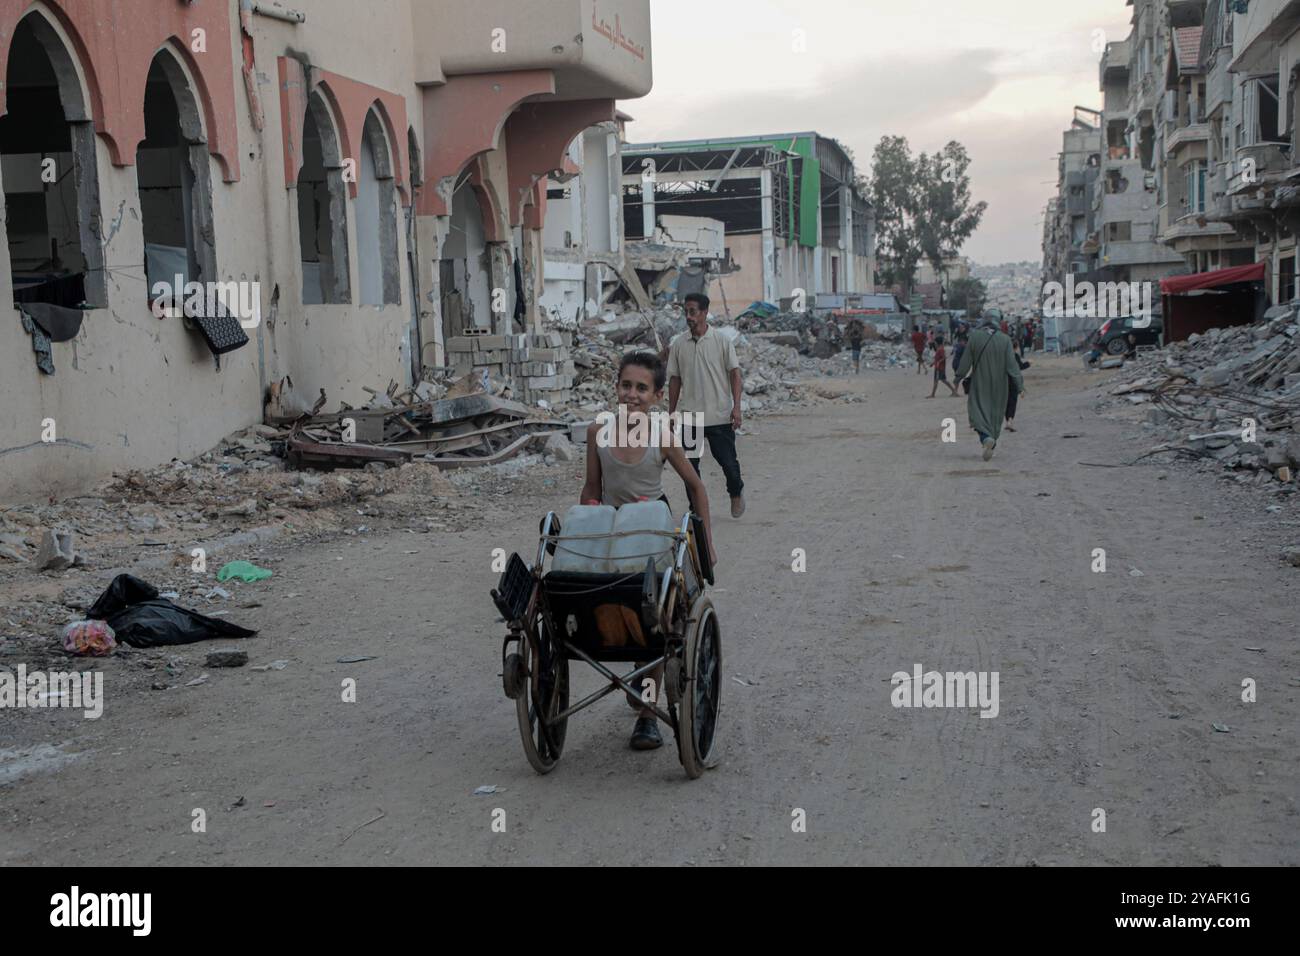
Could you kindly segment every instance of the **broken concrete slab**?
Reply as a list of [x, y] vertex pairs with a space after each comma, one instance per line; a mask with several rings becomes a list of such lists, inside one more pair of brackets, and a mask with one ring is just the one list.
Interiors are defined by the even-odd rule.
[[559, 461], [570, 462], [577, 460], [578, 453], [573, 444], [562, 434], [557, 433], [549, 436], [546, 440], [544, 447], [544, 452], [551, 455]]
[[36, 559], [36, 565], [39, 570], [62, 570], [72, 566], [76, 559], [74, 544], [74, 534], [70, 531], [61, 531], [46, 529], [42, 536]]
[[224, 648], [211, 651], [206, 655], [205, 666], [214, 668], [225, 667], [241, 667], [248, 663], [249, 657], [246, 651], [229, 648]]

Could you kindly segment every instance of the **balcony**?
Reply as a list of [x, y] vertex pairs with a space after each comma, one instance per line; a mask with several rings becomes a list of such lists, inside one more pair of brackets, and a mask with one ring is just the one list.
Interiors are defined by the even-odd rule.
[[1132, 53], [1130, 41], [1126, 39], [1107, 44], [1102, 56], [1100, 66], [1100, 78], [1102, 90], [1109, 81], [1120, 81], [1127, 78], [1129, 71], [1129, 64]]
[[1267, 180], [1274, 181], [1291, 167], [1289, 144], [1277, 143], [1260, 143], [1239, 147], [1236, 151], [1236, 161], [1228, 180], [1227, 193], [1231, 196], [1252, 192]]
[[636, 98], [647, 94], [652, 86], [649, 0], [476, 0], [428, 0], [411, 4], [417, 55], [417, 84], [426, 85], [440, 84], [450, 75], [547, 70], [555, 73], [556, 99]]
[[1240, 23], [1234, 46], [1234, 56], [1229, 68], [1233, 73], [1248, 74], [1277, 70], [1278, 45], [1300, 26], [1300, 0], [1254, 0], [1248, 14]]
[[1210, 221], [1208, 207], [1206, 213], [1196, 213], [1185, 215], [1172, 222], [1160, 237], [1161, 242], [1168, 243], [1177, 240], [1204, 237], [1234, 236], [1234, 231], [1231, 226], [1224, 222]]
[[1203, 143], [1208, 140], [1209, 132], [1208, 125], [1202, 122], [1175, 128], [1166, 138], [1166, 152], [1173, 155], [1180, 147], [1193, 143]]

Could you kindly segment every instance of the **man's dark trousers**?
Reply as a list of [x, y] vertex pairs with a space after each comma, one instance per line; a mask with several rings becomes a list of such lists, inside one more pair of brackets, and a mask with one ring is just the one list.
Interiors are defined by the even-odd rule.
[[[730, 423], [704, 427], [704, 437], [707, 441], [712, 456], [722, 469], [726, 479], [727, 490], [730, 497], [737, 497], [742, 494], [744, 485], [736, 452], [735, 431]], [[698, 475], [701, 469], [702, 455], [690, 459]]]

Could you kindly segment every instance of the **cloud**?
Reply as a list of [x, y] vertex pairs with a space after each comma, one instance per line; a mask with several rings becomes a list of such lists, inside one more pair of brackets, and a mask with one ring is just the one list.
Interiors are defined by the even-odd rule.
[[[911, 0], [902, 6], [877, 0], [746, 0], [741, 17], [733, 4], [703, 4], [696, 0], [652, 0], [656, 87], [646, 99], [622, 104], [636, 119], [628, 131], [635, 142], [769, 134], [813, 129], [851, 148], [866, 173], [875, 143], [884, 135], [906, 135], [914, 151], [932, 152], [952, 138], [964, 143], [971, 155], [972, 195], [990, 204], [982, 224], [963, 252], [993, 262], [1039, 258], [1042, 206], [1055, 191], [1056, 157], [1074, 105], [1098, 106], [1098, 43], [1127, 36], [1131, 11], [1122, 0], [1075, 0], [1070, 4], [1026, 4], [1021, 0]], [[806, 32], [807, 53], [792, 52], [792, 30]]]
[[[991, 51], [970, 50], [942, 58], [871, 58], [849, 68], [825, 70], [812, 87], [693, 98], [670, 113], [646, 112], [629, 130], [633, 141], [691, 139], [816, 130], [853, 148], [863, 159], [881, 136], [923, 120], [923, 125], [941, 127], [944, 121], [974, 107], [996, 87]], [[953, 83], [952, 76], [960, 75], [963, 82]]]

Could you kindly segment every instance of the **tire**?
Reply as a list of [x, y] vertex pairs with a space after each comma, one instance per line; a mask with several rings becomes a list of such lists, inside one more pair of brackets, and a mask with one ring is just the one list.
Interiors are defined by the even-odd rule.
[[1125, 354], [1128, 350], [1128, 345], [1123, 337], [1116, 337], [1109, 340], [1106, 345], [1106, 350], [1109, 355], [1116, 356]]
[[692, 610], [691, 618], [694, 623], [689, 632], [684, 654], [685, 680], [678, 713], [679, 731], [678, 737], [679, 757], [688, 777], [695, 779], [702, 775], [703, 771], [717, 765], [716, 734], [722, 684], [721, 667], [720, 628], [710, 600], [702, 596]]
[[[550, 657], [549, 669], [541, 666], [531, 642], [526, 639], [520, 642], [520, 650], [527, 673], [523, 691], [516, 699], [517, 719], [526, 757], [538, 774], [548, 774], [558, 762], [562, 753], [567, 727], [567, 719], [550, 724], [551, 733], [549, 739], [537, 718], [537, 712], [553, 715], [561, 712], [569, 706], [569, 662], [558, 650]], [[551, 643], [546, 635], [544, 626], [539, 624], [539, 646], [549, 647]]]

